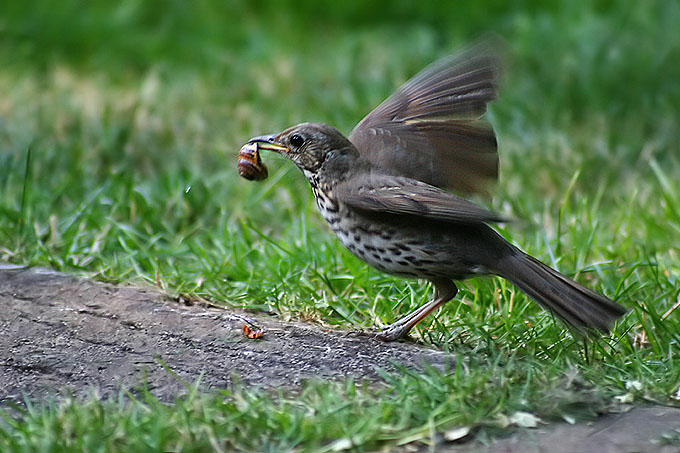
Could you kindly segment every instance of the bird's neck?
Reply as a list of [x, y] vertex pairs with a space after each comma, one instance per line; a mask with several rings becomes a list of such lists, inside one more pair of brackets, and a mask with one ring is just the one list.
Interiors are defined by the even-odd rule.
[[334, 199], [333, 193], [334, 189], [338, 182], [332, 178], [325, 177], [323, 173], [319, 172], [311, 173], [312, 172], [303, 171], [308, 180], [314, 195], [318, 202], [320, 197], [324, 198], [328, 197]]
[[328, 153], [327, 157], [316, 173], [312, 174], [304, 174], [310, 182], [310, 184], [331, 189], [336, 185], [346, 180], [350, 173], [350, 170], [355, 167], [356, 163], [359, 159], [360, 155], [354, 146], [350, 143], [345, 147], [334, 150]]
[[312, 189], [316, 204], [322, 216], [329, 224], [334, 231], [338, 228], [341, 220], [340, 211], [340, 205], [335, 195], [334, 190], [336, 182], [324, 177], [318, 173], [306, 175]]
[[323, 217], [334, 227], [337, 223], [339, 219], [339, 205], [334, 193], [335, 187], [343, 182], [350, 176], [350, 172], [354, 167], [359, 157], [358, 151], [351, 145], [341, 149], [332, 151], [328, 154], [326, 159], [318, 170], [314, 172], [303, 169], [303, 172], [308, 180], [312, 189], [317, 205]]

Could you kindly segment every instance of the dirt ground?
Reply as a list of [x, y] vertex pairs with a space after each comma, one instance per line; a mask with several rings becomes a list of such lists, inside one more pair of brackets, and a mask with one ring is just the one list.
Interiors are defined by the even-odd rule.
[[[253, 340], [243, 335], [243, 313], [180, 303], [152, 289], [110, 285], [45, 270], [0, 266], [0, 404], [23, 401], [25, 397], [37, 402], [48, 395], [69, 393], [85, 396], [95, 389], [102, 398], [117, 396], [121, 388], [134, 389], [144, 382], [158, 398], [169, 401], [186, 390], [182, 382], [166, 370], [164, 365], [185, 382], [194, 383], [200, 377], [204, 389], [229, 387], [236, 376], [243, 384], [269, 388], [297, 388], [305, 378], [351, 378], [379, 381], [378, 369], [395, 370], [395, 362], [417, 369], [426, 363], [444, 371], [456, 363], [453, 355], [413, 343], [383, 343], [365, 335], [321, 330], [316, 326], [282, 322], [265, 316], [250, 316], [266, 331], [261, 339]], [[436, 451], [551, 452], [675, 452], [680, 451], [680, 409], [655, 406], [634, 408], [626, 413], [607, 415], [589, 423], [542, 425], [539, 429], [509, 431], [508, 435], [487, 445], [472, 441], [461, 444], [441, 444]]]

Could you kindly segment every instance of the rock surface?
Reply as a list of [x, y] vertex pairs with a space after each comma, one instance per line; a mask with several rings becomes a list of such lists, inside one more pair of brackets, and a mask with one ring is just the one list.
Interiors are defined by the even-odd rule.
[[66, 390], [77, 395], [96, 389], [102, 397], [116, 395], [122, 386], [129, 389], [145, 383], [159, 399], [169, 400], [186, 390], [182, 380], [192, 385], [200, 378], [205, 389], [228, 387], [236, 376], [241, 383], [266, 387], [296, 387], [306, 378], [335, 378], [378, 379], [377, 368], [394, 369], [394, 362], [416, 367], [428, 363], [443, 370], [455, 360], [452, 355], [414, 344], [380, 342], [365, 336], [323, 331], [317, 327], [279, 321], [260, 315], [255, 321], [265, 332], [261, 339], [249, 339], [243, 334], [244, 314], [200, 305], [183, 305], [154, 290], [106, 284], [39, 269], [0, 269], [0, 327], [4, 338], [0, 345], [0, 401], [21, 401], [24, 396], [35, 397]]

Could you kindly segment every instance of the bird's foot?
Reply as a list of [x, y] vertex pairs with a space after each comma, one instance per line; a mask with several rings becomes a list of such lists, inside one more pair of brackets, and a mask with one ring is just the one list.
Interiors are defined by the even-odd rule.
[[349, 330], [344, 333], [345, 336], [372, 337], [374, 337], [379, 333], [380, 329], [376, 327], [370, 327], [366, 328], [356, 328]]
[[376, 338], [385, 342], [390, 342], [395, 341], [402, 338], [406, 336], [411, 329], [411, 327], [399, 322], [397, 322], [383, 328], [380, 333], [376, 334]]

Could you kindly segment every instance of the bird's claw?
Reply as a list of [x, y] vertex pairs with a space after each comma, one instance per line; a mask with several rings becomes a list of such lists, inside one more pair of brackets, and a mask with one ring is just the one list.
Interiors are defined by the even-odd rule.
[[407, 335], [410, 329], [406, 329], [402, 324], [397, 323], [384, 327], [376, 336], [377, 339], [386, 342], [390, 342], [395, 341], [404, 337]]

